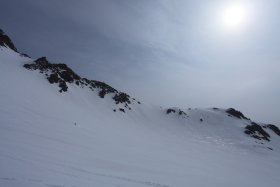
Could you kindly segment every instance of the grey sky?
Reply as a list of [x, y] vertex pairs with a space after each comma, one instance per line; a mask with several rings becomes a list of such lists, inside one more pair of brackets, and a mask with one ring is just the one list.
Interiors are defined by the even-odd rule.
[[279, 108], [280, 104], [280, 36], [280, 0], [244, 0], [252, 10], [252, 18], [244, 28], [237, 32], [229, 32], [222, 28], [217, 16], [224, 4], [233, 0], [96, 0], [1, 0], [1, 27], [12, 39], [19, 50], [28, 54], [35, 58], [42, 56], [46, 56], [54, 62], [62, 62], [69, 65], [80, 74], [89, 78], [104, 81], [116, 88], [125, 91], [141, 100], [165, 107], [176, 106], [184, 108], [193, 107], [233, 107], [238, 109], [255, 120], [280, 124]]

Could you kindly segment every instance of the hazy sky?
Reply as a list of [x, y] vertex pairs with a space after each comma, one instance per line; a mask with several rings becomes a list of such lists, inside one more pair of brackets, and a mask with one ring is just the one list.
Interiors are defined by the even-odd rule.
[[[280, 0], [274, 0], [176, 0], [12, 0], [1, 0], [1, 9], [0, 13], [1, 21], [1, 27], [12, 39], [19, 50], [28, 54], [34, 58], [46, 56], [54, 62], [66, 63], [81, 75], [91, 79], [103, 81], [120, 90], [127, 92], [142, 101], [165, 107], [176, 106], [184, 108], [193, 107], [233, 107], [240, 110], [249, 117], [258, 121], [280, 124], [280, 36]], [[221, 16], [225, 9], [232, 3], [238, 3], [246, 8], [246, 23], [236, 29], [228, 29], [221, 20]]]

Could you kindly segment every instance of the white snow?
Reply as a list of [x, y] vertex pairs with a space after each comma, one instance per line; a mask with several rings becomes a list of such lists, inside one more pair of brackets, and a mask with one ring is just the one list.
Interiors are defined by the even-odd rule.
[[[271, 131], [272, 137], [270, 142], [256, 140], [243, 133], [244, 127], [250, 122], [236, 118], [228, 117], [224, 110], [202, 109], [185, 109], [187, 116], [179, 115], [175, 107], [176, 113], [165, 114], [167, 111], [155, 106], [146, 104], [134, 105], [131, 111], [123, 112], [113, 112], [115, 105], [108, 94], [104, 99], [88, 89], [82, 89], [74, 85], [69, 85], [69, 91], [60, 94], [56, 85], [50, 85], [44, 76], [35, 71], [29, 71], [22, 67], [24, 63], [32, 63], [32, 59], [22, 57], [8, 48], [0, 47], [0, 187], [90, 187], [94, 186], [99, 187], [184, 187], [188, 186], [195, 187], [240, 187], [244, 186], [264, 187], [275, 187], [280, 185], [280, 138]], [[274, 149], [270, 151], [267, 146]]]

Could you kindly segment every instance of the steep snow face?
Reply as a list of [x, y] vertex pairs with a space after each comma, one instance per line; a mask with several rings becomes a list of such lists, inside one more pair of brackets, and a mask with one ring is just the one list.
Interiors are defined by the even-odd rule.
[[178, 108], [164, 109], [143, 103], [139, 104], [135, 102], [127, 112], [113, 112], [125, 103], [117, 103], [113, 98], [117, 92], [108, 93], [101, 99], [100, 94], [100, 88], [90, 89], [88, 85], [81, 89], [81, 84], [70, 83], [66, 82], [68, 90], [60, 92], [59, 83], [50, 84], [46, 74], [51, 75], [50, 70], [40, 73], [40, 69], [25, 69], [23, 64], [35, 64], [34, 60], [23, 56], [8, 48], [0, 46], [0, 186], [11, 187], [17, 186], [30, 187], [46, 186], [55, 187], [81, 187], [88, 186], [111, 187], [142, 187], [149, 186], [164, 187], [207, 186], [211, 187], [224, 186], [234, 187], [239, 186], [278, 186], [280, 182], [279, 174], [280, 170], [280, 137], [268, 125], [264, 129], [270, 136], [268, 140], [250, 137], [256, 135], [261, 136], [255, 129], [250, 128], [254, 134], [245, 134], [246, 127], [253, 124], [251, 120], [234, 116], [228, 113], [226, 109], [187, 109], [183, 110]]

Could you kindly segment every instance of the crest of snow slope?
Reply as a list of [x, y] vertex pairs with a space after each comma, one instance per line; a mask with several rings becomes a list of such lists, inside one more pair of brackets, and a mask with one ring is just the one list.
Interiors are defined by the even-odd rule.
[[74, 84], [68, 84], [69, 91], [60, 93], [57, 86], [53, 84], [49, 84], [43, 74], [25, 69], [22, 65], [33, 63], [34, 60], [22, 56], [7, 47], [0, 47], [0, 186], [16, 186], [85, 187], [90, 186], [111, 187], [136, 187], [155, 186], [159, 187], [212, 186], [278, 186], [280, 182], [279, 174], [280, 170], [279, 137], [268, 130], [272, 136], [270, 142], [251, 138], [244, 133], [244, 126], [251, 124], [248, 120], [229, 117], [224, 110], [204, 109], [198, 109], [184, 110], [185, 115], [179, 115], [180, 109], [173, 109], [175, 113], [166, 114], [166, 110], [145, 104], [135, 105], [126, 113], [112, 111], [116, 105], [109, 95], [102, 99], [89, 89], [82, 89]]

